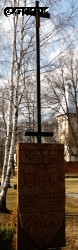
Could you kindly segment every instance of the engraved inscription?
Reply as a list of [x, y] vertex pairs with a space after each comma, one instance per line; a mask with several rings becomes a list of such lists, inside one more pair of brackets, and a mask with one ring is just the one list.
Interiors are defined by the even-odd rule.
[[40, 248], [47, 247], [48, 244], [53, 238], [57, 232], [61, 227], [64, 219], [65, 207], [65, 197], [64, 178], [63, 157], [62, 155], [63, 149], [62, 149], [59, 157], [59, 150], [52, 150], [52, 145], [46, 146], [44, 143], [43, 145], [33, 144], [33, 146], [27, 144], [23, 151], [20, 148], [19, 154], [20, 154], [18, 174], [18, 203], [19, 207], [20, 219], [22, 227], [25, 231], [36, 243]]

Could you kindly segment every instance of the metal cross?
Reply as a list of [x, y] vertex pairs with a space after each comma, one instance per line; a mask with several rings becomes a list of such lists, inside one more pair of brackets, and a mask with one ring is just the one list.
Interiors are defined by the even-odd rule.
[[50, 14], [45, 10], [49, 7], [39, 7], [39, 3], [40, 2], [36, 1], [36, 7], [31, 10], [30, 10], [28, 14], [31, 15], [35, 16], [36, 18], [36, 68], [37, 66], [36, 70], [36, 74], [37, 86], [37, 132], [31, 132], [29, 131], [25, 132], [25, 135], [28, 136], [37, 136], [37, 142], [40, 143], [41, 143], [41, 136], [53, 136], [53, 133], [51, 132], [41, 132], [41, 105], [40, 90], [40, 52], [39, 37], [39, 33], [40, 21], [40, 17], [47, 18], [51, 17], [50, 16]]

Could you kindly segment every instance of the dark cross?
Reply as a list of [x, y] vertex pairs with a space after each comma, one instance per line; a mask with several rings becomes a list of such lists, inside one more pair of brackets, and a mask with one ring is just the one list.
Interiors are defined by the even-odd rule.
[[40, 90], [40, 53], [39, 38], [39, 33], [40, 21], [40, 17], [47, 18], [51, 17], [50, 16], [50, 14], [45, 10], [49, 7], [39, 7], [39, 3], [40, 2], [36, 1], [36, 7], [32, 10], [30, 9], [27, 15], [31, 15], [36, 17], [36, 66], [37, 64], [36, 72], [37, 88], [37, 132], [31, 132], [29, 131], [25, 132], [25, 135], [28, 136], [37, 136], [37, 142], [40, 143], [41, 143], [41, 136], [53, 136], [53, 133], [51, 132], [41, 132], [41, 105]]

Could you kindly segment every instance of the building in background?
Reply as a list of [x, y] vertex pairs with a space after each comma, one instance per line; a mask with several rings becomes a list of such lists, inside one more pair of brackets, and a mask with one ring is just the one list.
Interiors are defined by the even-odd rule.
[[[78, 108], [76, 104], [77, 102], [75, 101], [77, 97], [75, 96], [75, 92], [73, 88], [69, 83], [67, 86], [66, 84], [66, 91], [65, 95], [66, 99], [66, 104], [65, 102], [63, 106], [63, 101], [65, 100], [62, 100], [62, 103], [60, 111], [60, 115], [58, 117], [58, 142], [64, 144], [64, 150], [65, 160], [68, 161], [78, 161]], [[78, 94], [77, 90], [76, 93], [77, 94]]]

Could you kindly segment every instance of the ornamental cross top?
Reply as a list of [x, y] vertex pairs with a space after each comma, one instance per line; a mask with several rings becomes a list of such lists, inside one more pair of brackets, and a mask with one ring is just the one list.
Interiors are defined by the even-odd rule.
[[40, 17], [49, 18], [50, 16], [51, 15], [47, 12], [45, 11], [49, 8], [47, 7], [6, 7], [4, 10], [4, 15], [7, 16], [8, 16], [12, 14], [18, 15], [17, 14], [19, 15], [22, 11], [22, 17], [24, 14], [27, 15], [36, 16], [36, 12], [38, 12], [38, 14]]

